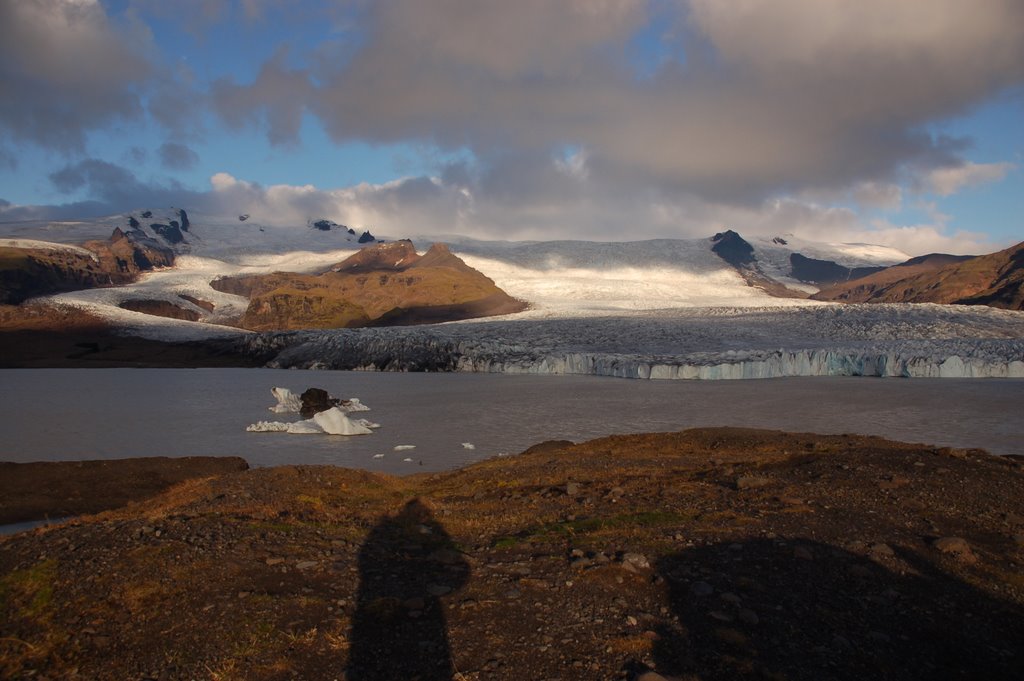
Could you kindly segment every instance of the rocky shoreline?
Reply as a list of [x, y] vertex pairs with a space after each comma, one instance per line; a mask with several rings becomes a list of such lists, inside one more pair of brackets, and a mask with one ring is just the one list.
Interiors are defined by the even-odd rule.
[[187, 481], [143, 502], [0, 540], [0, 674], [6, 678], [127, 679], [672, 679], [1016, 679], [1024, 663], [1024, 472], [1019, 462], [973, 450], [948, 450], [855, 436], [825, 436], [733, 429], [703, 429], [676, 433], [611, 437], [580, 444], [555, 442], [452, 472], [399, 478], [331, 467], [284, 467], [241, 471]]

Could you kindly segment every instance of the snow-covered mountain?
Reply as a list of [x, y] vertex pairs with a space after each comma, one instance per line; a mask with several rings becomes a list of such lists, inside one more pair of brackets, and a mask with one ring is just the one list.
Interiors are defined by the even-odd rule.
[[[748, 282], [737, 269], [713, 252], [713, 239], [665, 239], [631, 242], [552, 241], [546, 242], [499, 242], [444, 235], [412, 238], [422, 252], [433, 242], [448, 242], [453, 253], [490, 278], [503, 290], [531, 305], [519, 318], [539, 318], [606, 315], [624, 311], [698, 307], [749, 307], [807, 305], [814, 303], [796, 298], [777, 298]], [[137, 332], [177, 338], [221, 335], [227, 330], [209, 326], [237, 320], [248, 304], [247, 298], [214, 290], [209, 283], [218, 277], [276, 272], [317, 273], [364, 247], [368, 235], [328, 221], [286, 227], [263, 224], [247, 216], [220, 218], [190, 213], [190, 224], [182, 242], [170, 245], [177, 255], [174, 267], [148, 273], [134, 283], [116, 288], [95, 288], [52, 296], [53, 303], [80, 307]], [[907, 259], [906, 254], [891, 249], [852, 244], [815, 244], [790, 237], [750, 241], [761, 270], [793, 289], [813, 293], [817, 288], [793, 279], [787, 262], [791, 254], [799, 251], [848, 266], [892, 264]], [[40, 240], [68, 244], [108, 237], [114, 229], [134, 229], [157, 241], [164, 238], [154, 226], [180, 223], [179, 209], [141, 211], [89, 221], [41, 223], [35, 222], [0, 224], [0, 238]], [[123, 309], [124, 304], [139, 300], [160, 301], [186, 308], [200, 323], [165, 319]]]

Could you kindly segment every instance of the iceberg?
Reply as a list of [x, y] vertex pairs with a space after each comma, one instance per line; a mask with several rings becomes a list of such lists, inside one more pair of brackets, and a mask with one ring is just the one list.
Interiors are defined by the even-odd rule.
[[[302, 405], [302, 399], [288, 388], [274, 387], [270, 390], [278, 403], [268, 409], [276, 413], [297, 413], [301, 411]], [[341, 401], [334, 407], [346, 413], [371, 411], [369, 407], [362, 403], [359, 398], [352, 397]]]
[[270, 411], [277, 413], [296, 413], [300, 411], [301, 407], [301, 399], [290, 390], [282, 387], [274, 387], [270, 390], [279, 403], [269, 408]]
[[371, 434], [372, 430], [368, 427], [360, 423], [355, 422], [349, 419], [343, 410], [336, 407], [315, 414], [310, 420], [314, 422], [325, 433], [335, 435], [358, 435]]
[[316, 414], [310, 419], [292, 423], [260, 421], [246, 427], [246, 432], [286, 432], [292, 434], [319, 434], [342, 435], [346, 436], [371, 434], [373, 428], [380, 428], [379, 424], [363, 419], [350, 420], [342, 409], [335, 407]]
[[291, 434], [323, 434], [325, 431], [314, 421], [311, 419], [289, 424], [288, 426], [287, 432]]
[[357, 412], [370, 411], [370, 408], [362, 403], [358, 398], [348, 398], [347, 400], [343, 400], [338, 406], [345, 412]]

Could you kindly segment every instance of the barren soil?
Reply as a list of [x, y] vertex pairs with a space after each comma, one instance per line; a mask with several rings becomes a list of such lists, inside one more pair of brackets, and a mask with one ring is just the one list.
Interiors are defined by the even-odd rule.
[[820, 436], [734, 429], [704, 429], [677, 433], [611, 437], [577, 445], [557, 442], [448, 473], [399, 478], [330, 467], [285, 467], [251, 470], [185, 482], [156, 497], [115, 510], [0, 540], [0, 677], [16, 679], [654, 679], [1019, 679], [1024, 660], [1024, 472], [1017, 461], [974, 450], [947, 450], [856, 436]]

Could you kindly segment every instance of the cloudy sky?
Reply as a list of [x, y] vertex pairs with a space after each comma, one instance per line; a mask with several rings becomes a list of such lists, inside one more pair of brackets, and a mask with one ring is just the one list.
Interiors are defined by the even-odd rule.
[[300, 225], [321, 216], [390, 236], [454, 233], [505, 239], [589, 238], [603, 240], [706, 236], [727, 227], [745, 234], [797, 234], [807, 238], [892, 244], [910, 252], [988, 252], [1024, 239], [1024, 0], [357, 0], [330, 2], [267, 0], [0, 0], [0, 221], [86, 217], [171, 205], [222, 216], [248, 213], [262, 222]]

